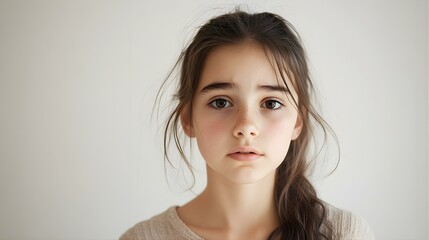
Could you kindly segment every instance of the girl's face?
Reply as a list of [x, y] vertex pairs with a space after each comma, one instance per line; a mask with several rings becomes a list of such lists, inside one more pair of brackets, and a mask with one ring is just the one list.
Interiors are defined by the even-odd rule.
[[240, 44], [220, 46], [212, 51], [207, 57], [193, 103], [192, 116], [192, 121], [188, 121], [182, 113], [182, 123], [186, 134], [191, 137], [195, 137], [200, 151], [206, 162], [209, 176], [226, 179], [236, 183], [252, 183], [269, 176], [273, 177], [276, 169], [286, 156], [290, 142], [298, 137], [302, 124], [290, 94], [298, 101], [297, 95], [289, 78], [287, 80], [291, 93], [287, 89], [280, 76], [278, 70], [274, 70], [262, 46], [253, 42], [245, 42]]

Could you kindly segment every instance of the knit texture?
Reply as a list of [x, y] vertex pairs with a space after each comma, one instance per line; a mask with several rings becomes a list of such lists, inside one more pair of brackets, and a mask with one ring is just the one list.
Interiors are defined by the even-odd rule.
[[[157, 239], [168, 240], [204, 240], [187, 227], [183, 221], [179, 217], [176, 210], [177, 206], [172, 206], [162, 213], [155, 216], [147, 220], [138, 223], [126, 231], [120, 238], [120, 240], [153, 240]], [[333, 205], [326, 204], [328, 212], [328, 220], [332, 222], [334, 228], [334, 232], [332, 238], [334, 240], [373, 240], [374, 236], [368, 224], [364, 219], [349, 211], [347, 211], [331, 206]]]

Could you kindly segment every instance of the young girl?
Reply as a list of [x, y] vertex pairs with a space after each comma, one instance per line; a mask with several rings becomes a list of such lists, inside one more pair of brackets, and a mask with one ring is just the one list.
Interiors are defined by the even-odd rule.
[[306, 177], [308, 165], [306, 154], [312, 131], [309, 119], [313, 119], [324, 129], [329, 128], [310, 103], [311, 84], [304, 50], [292, 25], [276, 14], [266, 13], [250, 14], [236, 9], [234, 12], [215, 17], [201, 27], [191, 43], [182, 53], [177, 62], [181, 64], [180, 83], [176, 94], [177, 106], [171, 114], [166, 127], [164, 147], [172, 134], [185, 162], [189, 165], [177, 136], [180, 127], [189, 138], [194, 138], [206, 163], [207, 173], [207, 186], [201, 194], [183, 206], [173, 206], [160, 214], [137, 224], [122, 235], [121, 240], [130, 239], [328, 239], [373, 239], [373, 234], [365, 221], [350, 212], [338, 209], [318, 198], [315, 189]]

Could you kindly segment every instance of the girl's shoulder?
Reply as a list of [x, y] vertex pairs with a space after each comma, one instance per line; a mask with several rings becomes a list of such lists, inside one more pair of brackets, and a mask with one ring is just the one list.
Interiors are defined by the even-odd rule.
[[139, 222], [122, 234], [119, 240], [140, 240], [163, 239], [170, 240], [177, 239], [182, 240], [180, 239], [202, 240], [202, 239], [192, 232], [180, 219], [177, 214], [176, 210], [177, 206], [172, 206], [160, 214], [156, 215], [149, 219]]
[[338, 208], [331, 205], [325, 202], [325, 206], [327, 211], [327, 217], [328, 221], [332, 224], [333, 228], [334, 239], [360, 239], [371, 240], [375, 239], [372, 231], [369, 225], [365, 219], [358, 215], [350, 211]]

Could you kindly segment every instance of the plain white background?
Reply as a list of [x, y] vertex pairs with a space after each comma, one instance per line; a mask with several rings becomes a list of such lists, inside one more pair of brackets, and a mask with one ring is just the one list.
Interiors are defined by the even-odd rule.
[[[162, 119], [149, 120], [155, 93], [183, 47], [198, 26], [214, 15], [230, 10], [238, 1], [129, 1], [0, 1], [0, 239], [116, 239], [133, 224], [163, 211], [170, 206], [183, 204], [193, 197], [192, 193], [184, 191], [184, 184], [169, 170], [169, 186], [164, 175], [162, 148]], [[292, 22], [302, 37], [308, 54], [313, 80], [318, 88], [322, 113], [338, 135], [341, 151], [340, 165], [334, 174], [326, 178], [314, 177], [321, 198], [338, 207], [350, 210], [364, 217], [372, 227], [378, 239], [428, 239], [428, 2], [419, 0], [305, 1], [246, 1], [250, 11], [272, 11]], [[196, 194], [204, 185], [204, 174], [197, 173]], [[195, 155], [196, 165], [202, 168], [201, 159]]]

